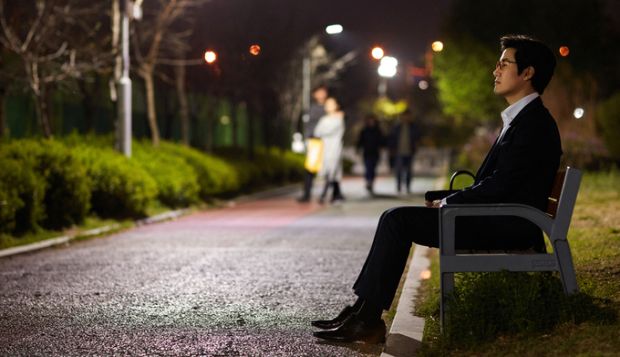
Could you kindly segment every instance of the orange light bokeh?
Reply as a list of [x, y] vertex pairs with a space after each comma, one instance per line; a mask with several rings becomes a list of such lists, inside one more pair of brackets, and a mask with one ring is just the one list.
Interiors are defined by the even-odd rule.
[[250, 46], [249, 49], [250, 54], [256, 56], [260, 54], [261, 48], [258, 44], [254, 44]]
[[375, 46], [371, 51], [371, 55], [374, 59], [378, 60], [384, 57], [384, 51], [381, 47]]
[[205, 61], [209, 64], [214, 63], [217, 59], [217, 55], [214, 51], [210, 50], [206, 50], [204, 56]]
[[444, 44], [440, 41], [434, 41], [431, 45], [431, 49], [435, 52], [440, 52], [443, 50], [444, 46]]
[[569, 47], [565, 46], [561, 46], [559, 49], [559, 52], [562, 57], [567, 57], [569, 55], [570, 51]]

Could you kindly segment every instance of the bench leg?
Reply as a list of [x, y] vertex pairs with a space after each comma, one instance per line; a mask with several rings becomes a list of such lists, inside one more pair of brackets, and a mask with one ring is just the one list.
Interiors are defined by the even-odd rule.
[[558, 261], [559, 269], [565, 293], [570, 294], [578, 292], [578, 287], [576, 277], [569, 245], [567, 241], [563, 240], [557, 240], [554, 246], [554, 250]]
[[447, 308], [447, 297], [453, 292], [455, 284], [454, 283], [454, 273], [441, 273], [440, 276], [440, 327], [443, 334], [445, 321], [445, 316]]

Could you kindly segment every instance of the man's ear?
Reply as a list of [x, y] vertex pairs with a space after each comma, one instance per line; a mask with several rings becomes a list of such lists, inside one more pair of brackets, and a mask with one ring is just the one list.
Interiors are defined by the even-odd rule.
[[531, 80], [533, 77], [535, 73], [535, 70], [533, 66], [529, 66], [525, 69], [522, 72], [524, 80]]

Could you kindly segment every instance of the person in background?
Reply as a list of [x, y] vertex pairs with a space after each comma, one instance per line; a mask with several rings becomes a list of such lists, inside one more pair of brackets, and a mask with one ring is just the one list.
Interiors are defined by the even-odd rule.
[[332, 188], [332, 195], [331, 202], [336, 203], [344, 199], [340, 189], [340, 182], [342, 178], [342, 162], [343, 138], [345, 130], [344, 117], [344, 112], [341, 111], [338, 103], [335, 98], [330, 97], [326, 99], [324, 108], [326, 113], [319, 121], [314, 131], [314, 136], [320, 138], [323, 142], [323, 163], [318, 175], [325, 179], [325, 185], [319, 200], [320, 203], [324, 203], [327, 194], [330, 187]]
[[381, 148], [385, 143], [385, 138], [383, 133], [378, 124], [377, 118], [373, 115], [368, 115], [365, 120], [365, 124], [358, 138], [357, 145], [358, 149], [362, 150], [365, 169], [366, 190], [372, 195], [374, 193], [373, 186], [376, 175], [376, 168], [379, 161]]
[[[314, 137], [314, 131], [319, 121], [325, 114], [324, 104], [328, 96], [328, 92], [326, 86], [318, 86], [312, 91], [313, 101], [310, 106], [309, 111], [309, 118], [308, 122], [304, 123], [304, 138], [307, 139]], [[303, 195], [298, 198], [298, 202], [305, 203], [310, 201], [315, 174], [306, 170], [304, 174]]]
[[417, 128], [413, 122], [411, 113], [408, 109], [401, 114], [399, 123], [395, 125], [390, 133], [388, 140], [388, 145], [393, 163], [393, 167], [396, 181], [396, 188], [398, 193], [401, 193], [403, 185], [407, 193], [411, 193], [411, 183], [413, 175], [412, 163], [416, 152], [416, 143], [419, 136]]

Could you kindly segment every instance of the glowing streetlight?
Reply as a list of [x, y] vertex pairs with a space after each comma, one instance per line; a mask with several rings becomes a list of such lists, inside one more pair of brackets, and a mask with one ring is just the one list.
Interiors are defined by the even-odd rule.
[[379, 60], [384, 57], [384, 51], [381, 47], [375, 46], [371, 51], [371, 55], [373, 59]]
[[330, 35], [338, 34], [343, 32], [343, 26], [339, 24], [333, 24], [331, 25], [330, 25], [325, 28], [325, 32]]
[[443, 50], [444, 46], [444, 44], [440, 41], [434, 41], [431, 45], [431, 49], [435, 52], [440, 52]]
[[207, 50], [204, 54], [204, 58], [207, 63], [210, 64], [214, 63], [217, 59], [217, 53], [211, 50]]
[[580, 119], [584, 116], [585, 112], [584, 108], [578, 107], [574, 110], [573, 115], [576, 119]]
[[567, 46], [562, 46], [559, 48], [559, 52], [562, 57], [567, 57], [569, 55], [570, 51], [569, 47]]
[[387, 93], [387, 79], [395, 76], [397, 72], [398, 59], [390, 56], [383, 56], [380, 61], [380, 64], [377, 71], [381, 78], [378, 85], [378, 91], [379, 97], [385, 97]]
[[254, 56], [256, 56], [260, 54], [261, 49], [260, 45], [256, 44], [252, 44], [249, 48], [249, 52]]
[[378, 70], [379, 75], [383, 77], [390, 78], [394, 76], [396, 74], [397, 70], [398, 61], [396, 58], [389, 56], [383, 56], [385, 57], [381, 58], [380, 64]]

